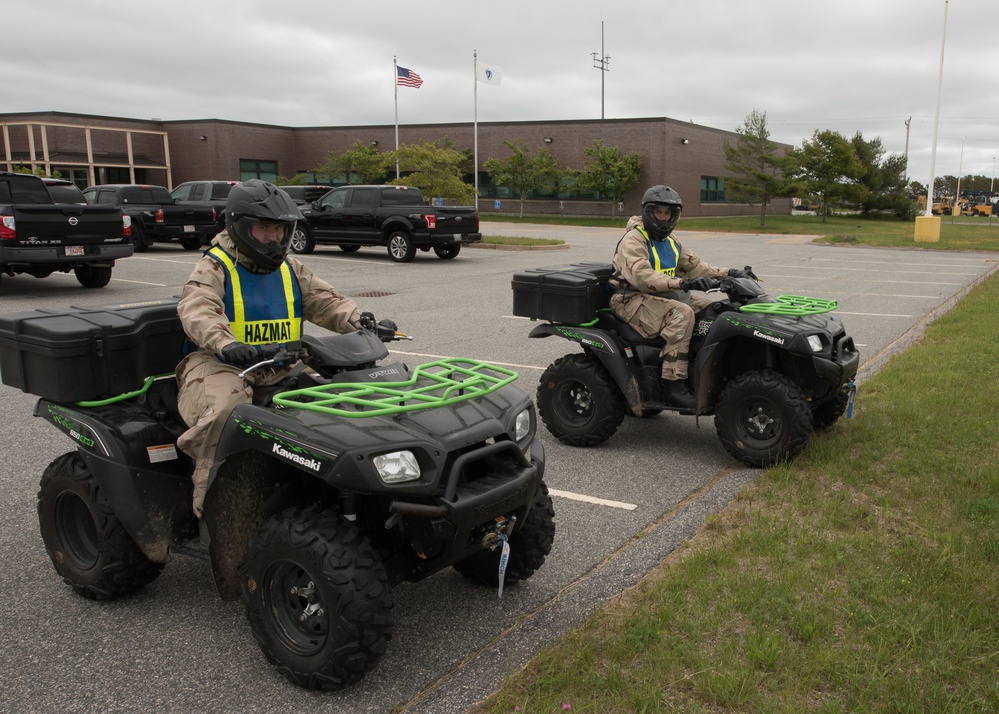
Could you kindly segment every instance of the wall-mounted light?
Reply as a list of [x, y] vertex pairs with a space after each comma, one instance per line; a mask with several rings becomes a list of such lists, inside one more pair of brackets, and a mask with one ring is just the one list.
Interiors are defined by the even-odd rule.
[[552, 143], [553, 139], [550, 137], [546, 137], [543, 139], [544, 143], [548, 144]]
[[686, 145], [690, 143], [689, 139], [683, 138], [680, 143], [684, 145]]
[[378, 142], [379, 143], [377, 140], [373, 140], [369, 142], [370, 146], [378, 146]]
[[201, 141], [205, 141], [207, 140], [207, 136], [203, 135], [199, 135], [197, 138]]

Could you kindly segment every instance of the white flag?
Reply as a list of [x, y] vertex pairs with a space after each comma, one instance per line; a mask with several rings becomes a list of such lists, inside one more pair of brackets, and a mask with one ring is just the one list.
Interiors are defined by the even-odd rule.
[[478, 63], [476, 81], [494, 85], [500, 85], [502, 78], [502, 69], [497, 66]]

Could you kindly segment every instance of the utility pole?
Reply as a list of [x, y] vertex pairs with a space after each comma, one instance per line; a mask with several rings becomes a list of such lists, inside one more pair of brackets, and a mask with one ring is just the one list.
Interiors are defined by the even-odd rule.
[[597, 53], [591, 53], [594, 68], [601, 70], [601, 120], [604, 120], [604, 81], [606, 73], [609, 71], [609, 62], [611, 58], [604, 53], [604, 24], [601, 20], [601, 50], [599, 59]]

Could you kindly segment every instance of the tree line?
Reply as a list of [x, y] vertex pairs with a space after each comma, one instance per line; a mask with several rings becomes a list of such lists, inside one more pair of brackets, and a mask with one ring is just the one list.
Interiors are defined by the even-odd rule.
[[[796, 198], [815, 206], [824, 223], [832, 208], [846, 205], [859, 209], [864, 216], [885, 215], [911, 221], [917, 213], [917, 199], [926, 194], [926, 186], [907, 179], [905, 156], [886, 153], [880, 138], [866, 139], [859, 131], [850, 138], [832, 130], [817, 130], [798, 147], [788, 148], [771, 140], [765, 112], [753, 109], [736, 131], [737, 141], [723, 144], [728, 175], [721, 177], [726, 201], [759, 205], [760, 227], [764, 228], [770, 200], [780, 197]], [[395, 151], [380, 151], [359, 141], [346, 151], [329, 153], [325, 162], [308, 173], [288, 178], [278, 177], [278, 184], [300, 184], [314, 182], [319, 176], [332, 183], [384, 183], [419, 187], [425, 195], [469, 203], [475, 202], [473, 153], [459, 150], [447, 137], [443, 141], [401, 146]], [[546, 146], [534, 150], [522, 140], [502, 142], [510, 151], [508, 158], [492, 157], [483, 163], [492, 186], [506, 188], [519, 203], [522, 217], [526, 201], [533, 196], [554, 196], [563, 191], [589, 192], [611, 203], [611, 216], [627, 191], [637, 185], [641, 177], [640, 156], [597, 141], [583, 149], [583, 169], [564, 167]], [[969, 176], [961, 179], [961, 194], [989, 193], [992, 187], [987, 176]], [[935, 196], [956, 195], [958, 179], [951, 175], [935, 180]]]

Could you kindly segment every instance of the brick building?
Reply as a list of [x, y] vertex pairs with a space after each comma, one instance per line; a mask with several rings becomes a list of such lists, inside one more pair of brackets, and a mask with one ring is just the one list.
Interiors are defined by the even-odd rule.
[[[0, 166], [7, 170], [19, 165], [59, 172], [84, 187], [96, 183], [140, 182], [172, 187], [184, 181], [206, 179], [241, 180], [305, 174], [324, 162], [328, 153], [345, 151], [358, 141], [385, 151], [395, 148], [395, 125], [299, 128], [219, 120], [165, 121], [132, 119], [54, 112], [0, 114], [3, 144]], [[490, 158], [510, 155], [504, 141], [523, 141], [531, 150], [546, 146], [564, 167], [583, 169], [584, 150], [598, 140], [627, 154], [637, 152], [641, 158], [642, 178], [614, 211], [628, 215], [637, 213], [645, 187], [664, 182], [677, 190], [684, 199], [684, 213], [689, 216], [751, 215], [759, 211], [751, 205], [726, 201], [722, 177], [726, 172], [723, 144], [737, 141], [736, 133], [667, 118], [512, 122], [479, 122], [477, 126], [479, 167]], [[475, 125], [471, 123], [399, 125], [399, 144], [413, 144], [449, 139], [457, 149], [472, 151], [475, 141]], [[525, 214], [610, 215], [610, 202], [568, 197], [527, 201]], [[481, 172], [479, 208], [484, 213], [518, 213], [519, 201], [502, 195]], [[773, 214], [790, 211], [790, 199], [775, 199], [769, 209]]]

